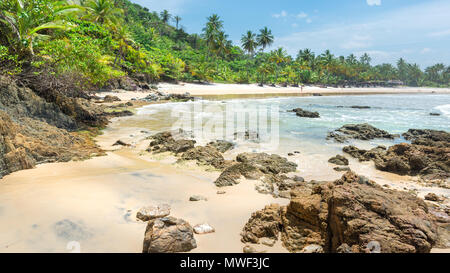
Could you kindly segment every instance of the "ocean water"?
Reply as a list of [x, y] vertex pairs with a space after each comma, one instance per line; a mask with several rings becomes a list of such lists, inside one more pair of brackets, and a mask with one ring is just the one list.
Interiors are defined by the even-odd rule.
[[[251, 142], [244, 139], [237, 139], [232, 133], [248, 131], [258, 131], [263, 143], [272, 141], [270, 145], [258, 147], [252, 146], [254, 150], [288, 151], [300, 147], [304, 150], [330, 149], [334, 152], [340, 149], [341, 145], [326, 140], [327, 133], [346, 124], [367, 123], [394, 134], [401, 134], [412, 128], [417, 129], [430, 129], [450, 131], [450, 95], [438, 94], [420, 94], [408, 95], [369, 95], [335, 96], [301, 97], [282, 97], [259, 99], [206, 100], [184, 103], [173, 103], [145, 106], [138, 111], [139, 116], [148, 120], [149, 129], [158, 123], [158, 130], [182, 128], [193, 131], [200, 143], [219, 138], [233, 139], [243, 146]], [[311, 111], [320, 112], [320, 118], [313, 119], [298, 117], [293, 113], [288, 111], [298, 107]], [[406, 141], [401, 137], [394, 140], [375, 140], [361, 143], [353, 142], [365, 146], [382, 144], [387, 145]], [[350, 106], [369, 106], [369, 109], [357, 109]], [[437, 113], [441, 116], [431, 116], [430, 113]], [[276, 144], [270, 137], [277, 138]], [[219, 132], [207, 133], [215, 130]]]

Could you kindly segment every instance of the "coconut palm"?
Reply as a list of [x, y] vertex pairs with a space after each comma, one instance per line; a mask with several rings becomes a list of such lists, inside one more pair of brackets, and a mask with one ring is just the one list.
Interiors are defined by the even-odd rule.
[[253, 56], [258, 46], [258, 44], [256, 40], [256, 34], [249, 30], [245, 35], [242, 35], [241, 40], [241, 44], [243, 49], [251, 56]]
[[167, 24], [172, 17], [172, 16], [167, 10], [163, 10], [160, 14], [161, 21], [166, 24]]
[[178, 31], [179, 26], [179, 22], [182, 20], [180, 16], [178, 16], [178, 15], [174, 17], [174, 20], [176, 24], [176, 28]]
[[51, 33], [47, 30], [54, 29], [59, 29], [64, 30], [70, 28], [72, 25], [63, 20], [68, 13], [79, 11], [78, 6], [74, 5], [68, 5], [66, 1], [60, 1], [56, 2], [51, 5], [45, 2], [33, 0], [24, 2], [20, 0], [8, 0], [2, 3], [0, 14], [0, 32], [10, 46], [21, 58], [25, 58], [34, 56], [34, 51], [33, 47], [35, 39], [47, 39]]
[[286, 51], [282, 48], [281, 47], [276, 50], [272, 51], [271, 51], [269, 59], [269, 61], [275, 64], [275, 73], [276, 71], [275, 79], [275, 83], [277, 82], [279, 73], [279, 67], [288, 60], [288, 56]]
[[87, 0], [84, 4], [88, 14], [84, 18], [100, 24], [104, 24], [112, 26], [118, 24], [120, 16], [123, 14], [123, 10], [115, 7], [113, 0]]
[[260, 32], [257, 36], [257, 40], [258, 44], [262, 47], [262, 51], [264, 51], [266, 47], [271, 46], [274, 40], [274, 36], [272, 34], [271, 30], [270, 30], [266, 27], [264, 27], [264, 28], [260, 30]]
[[208, 46], [209, 52], [210, 53], [216, 51], [219, 45], [218, 44], [218, 40], [225, 35], [222, 30], [223, 26], [223, 22], [217, 14], [213, 14], [207, 18], [208, 22], [207, 20], [206, 26], [203, 29], [204, 34], [202, 35], [205, 39]]

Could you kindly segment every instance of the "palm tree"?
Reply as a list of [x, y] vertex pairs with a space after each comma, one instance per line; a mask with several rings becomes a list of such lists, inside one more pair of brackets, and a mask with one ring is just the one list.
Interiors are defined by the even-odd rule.
[[104, 24], [112, 26], [118, 24], [119, 18], [123, 14], [123, 10], [115, 7], [114, 2], [110, 0], [89, 0], [84, 3], [85, 7], [88, 12], [88, 15], [84, 17], [94, 22], [101, 24]]
[[241, 40], [242, 48], [251, 56], [253, 56], [258, 44], [256, 40], [256, 34], [249, 30], [245, 35], [242, 35]]
[[63, 20], [68, 13], [79, 11], [79, 7], [75, 5], [69, 5], [64, 1], [56, 2], [52, 5], [44, 5], [38, 4], [33, 1], [29, 1], [23, 2], [19, 0], [10, 0], [2, 3], [0, 14], [0, 32], [12, 49], [22, 58], [34, 57], [34, 53], [33, 44], [36, 39], [47, 38], [51, 34], [46, 30], [53, 29], [57, 29], [66, 30], [73, 25]]
[[281, 65], [288, 60], [288, 56], [286, 51], [282, 48], [281, 47], [276, 50], [271, 52], [270, 54], [269, 61], [273, 62], [275, 65], [275, 70], [276, 74], [275, 79], [275, 83], [277, 82], [278, 78], [279, 70], [279, 66]]
[[264, 27], [264, 28], [260, 30], [260, 32], [257, 36], [257, 40], [258, 44], [262, 47], [262, 51], [264, 51], [266, 47], [271, 45], [272, 44], [274, 40], [274, 36], [272, 34], [271, 30], [270, 30], [266, 27]]
[[182, 20], [180, 16], [178, 16], [178, 15], [174, 17], [174, 21], [176, 22], [176, 29], [178, 30], [180, 20], [181, 21]]
[[223, 26], [223, 22], [217, 14], [213, 14], [207, 18], [208, 21], [205, 28], [202, 30], [205, 31], [208, 29], [211, 31], [215, 32], [219, 32], [222, 30]]
[[167, 24], [172, 17], [172, 16], [167, 10], [163, 10], [160, 14], [161, 21], [166, 24]]
[[208, 22], [207, 20], [206, 26], [203, 29], [204, 34], [203, 35], [206, 41], [210, 53], [217, 50], [218, 46], [218, 38], [219, 40], [221, 35], [223, 39], [224, 34], [222, 30], [223, 26], [223, 22], [217, 14], [213, 14], [207, 18]]

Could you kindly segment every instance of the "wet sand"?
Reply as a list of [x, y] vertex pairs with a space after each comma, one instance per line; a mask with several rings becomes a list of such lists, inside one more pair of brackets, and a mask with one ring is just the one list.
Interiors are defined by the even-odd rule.
[[[240, 232], [252, 213], [271, 203], [287, 204], [288, 200], [261, 194], [254, 189], [255, 181], [242, 181], [239, 185], [225, 188], [226, 194], [219, 195], [213, 182], [220, 174], [192, 164], [176, 164], [173, 157], [165, 155], [151, 155], [143, 151], [150, 142], [144, 138], [154, 132], [171, 127], [163, 117], [156, 115], [150, 120], [142, 118], [138, 115], [114, 120], [96, 140], [102, 148], [109, 151], [108, 155], [81, 162], [42, 164], [33, 169], [16, 172], [0, 180], [0, 252], [71, 252], [75, 244], [70, 242], [80, 242], [81, 252], [141, 252], [146, 224], [136, 220], [135, 215], [140, 207], [153, 204], [168, 203], [172, 206], [171, 215], [187, 220], [191, 225], [208, 223], [216, 229], [215, 233], [195, 236], [198, 247], [191, 252], [241, 252], [244, 244], [240, 242]], [[302, 176], [307, 180], [333, 180], [343, 175], [331, 169], [335, 166], [325, 162], [337, 152], [331, 147], [318, 147], [307, 144], [302, 153], [291, 157], [287, 156], [288, 150], [279, 151], [280, 155], [285, 156], [299, 165], [296, 175]], [[413, 178], [376, 171], [371, 162], [362, 163], [350, 158], [351, 169], [374, 180], [382, 185], [387, 184], [392, 188], [403, 190], [417, 190], [422, 198], [428, 192], [449, 196], [450, 190], [433, 187], [424, 187], [411, 182]], [[287, 252], [279, 243], [271, 248], [257, 247], [270, 252]], [[189, 197], [198, 194], [208, 197], [208, 201], [190, 202]], [[134, 146], [122, 148], [112, 145], [118, 138]], [[238, 148], [225, 154], [225, 158], [233, 158], [237, 153], [245, 151]], [[327, 152], [313, 153], [326, 148]]]

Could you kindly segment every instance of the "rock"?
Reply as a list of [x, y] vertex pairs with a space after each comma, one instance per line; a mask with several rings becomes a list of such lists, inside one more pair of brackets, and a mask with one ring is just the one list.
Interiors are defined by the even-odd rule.
[[207, 146], [209, 146], [213, 147], [219, 151], [219, 152], [224, 153], [234, 148], [234, 144], [231, 142], [223, 140], [216, 140], [216, 141], [208, 143]]
[[378, 129], [368, 124], [347, 124], [336, 130], [332, 132], [328, 133], [327, 139], [334, 139], [338, 142], [344, 142], [349, 139], [370, 140], [377, 138], [393, 139], [398, 136], [389, 133], [383, 130]]
[[275, 154], [270, 155], [265, 153], [242, 153], [237, 156], [236, 159], [238, 162], [250, 164], [250, 165], [254, 166], [264, 173], [266, 174], [270, 173], [275, 174], [292, 172], [296, 171], [297, 164], [288, 161], [287, 159]]
[[312, 118], [320, 118], [320, 114], [317, 112], [312, 112], [304, 110], [301, 108], [297, 108], [290, 111], [291, 112], [295, 112], [297, 116], [301, 117]]
[[168, 216], [170, 213], [171, 208], [170, 205], [166, 204], [158, 204], [160, 205], [156, 205], [148, 206], [144, 207], [139, 210], [136, 215], [136, 218], [145, 222], [151, 220]]
[[241, 232], [242, 237], [241, 241], [245, 243], [259, 243], [260, 238], [267, 238], [275, 240], [278, 240], [278, 236], [280, 231], [281, 215], [281, 207], [277, 204], [273, 204], [269, 206], [266, 206], [263, 210], [253, 213], [251, 217], [247, 223], [244, 227], [242, 233]]
[[201, 224], [194, 226], [194, 232], [197, 234], [204, 234], [211, 233], [215, 232], [215, 229], [213, 227], [206, 223], [202, 224]]
[[367, 253], [381, 253], [381, 246], [379, 242], [377, 241], [370, 241], [367, 245], [365, 251]]
[[146, 228], [143, 246], [143, 253], [164, 253], [187, 252], [197, 247], [194, 237], [193, 228], [186, 221], [172, 217], [165, 217], [149, 221]]
[[428, 193], [425, 197], [425, 200], [437, 202], [441, 200], [440, 199], [436, 194], [432, 193]]
[[369, 109], [372, 107], [368, 106], [363, 106], [353, 105], [355, 106], [350, 106], [350, 108], [357, 109]]
[[329, 159], [328, 162], [336, 165], [347, 166], [349, 163], [348, 159], [341, 155], [336, 155], [336, 156]]
[[223, 169], [225, 166], [225, 160], [221, 153], [213, 146], [198, 146], [188, 150], [182, 154], [181, 159], [184, 160], [195, 160], [198, 164], [203, 165], [212, 166], [217, 169]]
[[183, 138], [188, 136], [188, 133], [180, 129], [181, 130], [175, 131], [167, 131], [159, 133], [148, 138], [154, 140], [150, 144], [149, 148], [146, 150], [148, 151], [160, 153], [163, 152], [172, 152], [176, 154], [183, 153], [193, 148], [196, 142], [197, 141]]
[[294, 176], [293, 180], [296, 182], [303, 182], [306, 180], [304, 178], [296, 175], [297, 176]]
[[217, 191], [217, 194], [221, 195], [226, 194], [226, 191]]
[[103, 100], [105, 102], [109, 103], [119, 101], [121, 101], [121, 99], [116, 96], [106, 95]]
[[190, 201], [195, 201], [193, 202], [200, 201], [205, 201], [209, 200], [205, 197], [200, 195], [194, 195], [190, 197], [189, 200]]
[[195, 100], [195, 97], [193, 97], [187, 92], [183, 94], [168, 94], [163, 92], [157, 91], [155, 92], [150, 94], [140, 100], [147, 101], [166, 101], [164, 100], [179, 101], [183, 102], [188, 101]]
[[428, 115], [433, 116], [439, 116], [442, 114], [438, 113], [431, 113]]
[[443, 147], [450, 148], [450, 133], [443, 131], [432, 130], [424, 129], [410, 129], [405, 133], [401, 135], [406, 139], [412, 141], [412, 144], [418, 145], [438, 147], [445, 148]]
[[245, 245], [243, 249], [243, 253], [257, 253], [256, 249], [253, 247], [249, 245]]
[[244, 132], [236, 132], [233, 134], [235, 140], [247, 140], [255, 142], [259, 142], [260, 138], [260, 136], [258, 132], [256, 132], [247, 130]]
[[348, 245], [344, 243], [345, 244], [340, 245], [336, 250], [337, 253], [353, 253], [352, 250]]
[[292, 153], [288, 153], [288, 156], [294, 156], [294, 154]]
[[259, 241], [259, 243], [270, 247], [275, 246], [273, 245], [277, 242], [276, 241], [275, 239], [267, 238], [263, 237], [265, 238], [261, 238]]
[[245, 226], [242, 234], [242, 241], [256, 243], [263, 237], [276, 238], [280, 235], [284, 245], [290, 252], [300, 252], [310, 245], [322, 246], [323, 252], [359, 252], [374, 252], [379, 251], [385, 253], [422, 253], [429, 252], [436, 243], [438, 236], [436, 223], [425, 202], [410, 193], [406, 192], [385, 189], [373, 182], [348, 171], [342, 178], [332, 182], [326, 182], [317, 184], [311, 188], [304, 186], [294, 188], [291, 193], [291, 201], [287, 207], [273, 205], [253, 214]]
[[334, 167], [333, 169], [336, 171], [341, 172], [345, 172], [350, 171], [352, 170], [348, 167]]
[[128, 147], [131, 146], [131, 145], [124, 142], [120, 140], [118, 140], [111, 146], [117, 146], [121, 145], [119, 146], [124, 146]]
[[294, 154], [300, 154], [300, 152], [298, 151], [294, 151]]
[[260, 170], [253, 166], [247, 163], [236, 163], [225, 169], [216, 180], [214, 184], [219, 187], [232, 186], [239, 183], [239, 179], [242, 177], [249, 179], [253, 179], [253, 180], [261, 178], [264, 174]]
[[303, 248], [300, 252], [303, 253], [322, 253], [324, 252], [322, 246], [313, 244], [311, 245], [309, 245]]

